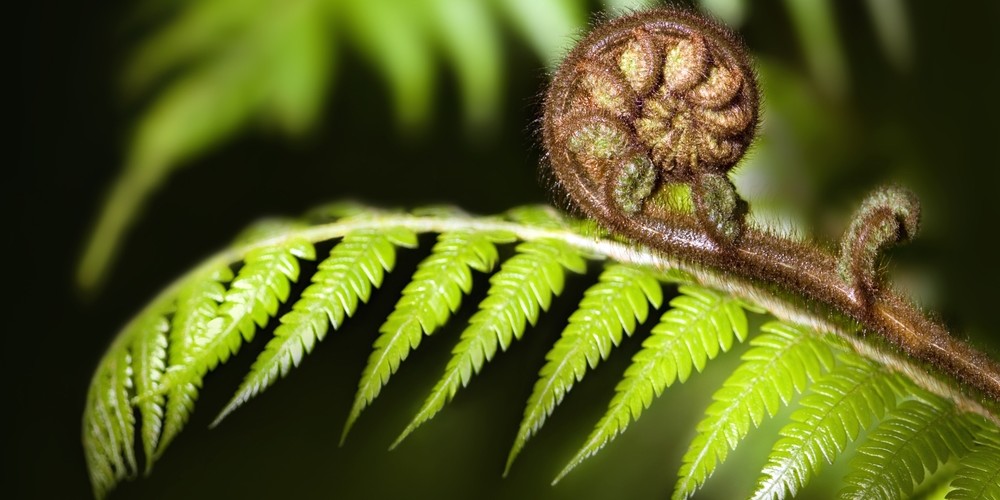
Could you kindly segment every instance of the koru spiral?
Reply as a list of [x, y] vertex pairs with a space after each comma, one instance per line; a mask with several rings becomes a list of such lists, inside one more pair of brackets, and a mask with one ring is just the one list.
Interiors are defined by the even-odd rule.
[[558, 180], [576, 200], [585, 189], [591, 199], [579, 205], [589, 215], [599, 218], [597, 212], [665, 218], [669, 187], [680, 183], [691, 187], [697, 215], [704, 227], [719, 243], [736, 239], [742, 230], [742, 206], [726, 174], [741, 159], [752, 141], [758, 122], [759, 95], [755, 75], [742, 41], [724, 26], [686, 10], [657, 9], [612, 20], [595, 29], [569, 53], [554, 77], [544, 103], [543, 136], [550, 163]]

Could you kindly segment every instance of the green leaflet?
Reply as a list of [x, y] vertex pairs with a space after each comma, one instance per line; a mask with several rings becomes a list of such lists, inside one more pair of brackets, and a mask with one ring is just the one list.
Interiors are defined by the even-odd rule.
[[141, 417], [142, 441], [144, 453], [146, 474], [152, 469], [153, 459], [161, 433], [164, 414], [164, 397], [157, 393], [160, 380], [165, 370], [167, 341], [166, 333], [169, 329], [169, 323], [163, 315], [156, 315], [147, 318], [139, 325], [137, 335], [132, 347], [133, 371], [136, 394], [156, 394], [156, 396], [139, 400], [137, 404]]
[[896, 377], [889, 375], [880, 367], [856, 355], [843, 352], [839, 359], [844, 362], [810, 388], [800, 402], [800, 408], [793, 413], [790, 422], [780, 432], [782, 437], [775, 445], [762, 472], [753, 499], [778, 499], [793, 496], [820, 470], [823, 459], [830, 463], [843, 451], [848, 442], [857, 439], [860, 432], [896, 406]]
[[802, 52], [806, 54], [812, 77], [827, 92], [834, 95], [843, 95], [849, 89], [848, 68], [834, 21], [836, 18], [833, 14], [833, 2], [829, 0], [785, 0], [785, 5], [799, 40]]
[[554, 296], [562, 294], [566, 270], [582, 274], [586, 269], [586, 261], [575, 251], [558, 240], [542, 240], [520, 243], [515, 255], [503, 263], [500, 269], [490, 280], [491, 285], [486, 298], [479, 304], [479, 309], [471, 318], [453, 351], [444, 373], [417, 414], [391, 447], [396, 446], [420, 425], [433, 417], [453, 398], [460, 386], [467, 386], [474, 373], [478, 373], [486, 362], [492, 360], [499, 348], [505, 351], [514, 339], [520, 339], [526, 328], [526, 323], [535, 324], [541, 311], [547, 311]]
[[398, 121], [406, 127], [413, 128], [428, 116], [431, 108], [435, 76], [433, 64], [434, 60], [426, 27], [422, 23], [414, 21], [421, 12], [413, 2], [393, 2], [389, 0], [374, 0], [366, 2], [344, 2], [340, 10], [345, 20], [345, 31], [362, 51], [363, 55], [380, 71], [390, 87]]
[[1000, 500], [1000, 428], [975, 417], [975, 423], [979, 428], [975, 434], [973, 448], [963, 459], [951, 484], [953, 490], [946, 495], [949, 500]]
[[[206, 336], [208, 323], [218, 315], [218, 306], [225, 298], [225, 284], [233, 279], [233, 273], [228, 267], [222, 266], [194, 278], [179, 291], [176, 303], [176, 309], [170, 326], [168, 366], [179, 366], [191, 364], [194, 356], [209, 340]], [[187, 381], [173, 385], [167, 392], [167, 396], [162, 434], [153, 458], [159, 457], [184, 426], [193, 410], [201, 380], [200, 376]]]
[[734, 449], [750, 431], [750, 424], [757, 428], [767, 416], [773, 417], [781, 406], [789, 404], [795, 393], [800, 393], [834, 365], [834, 356], [829, 343], [821, 340], [820, 335], [812, 330], [771, 321], [761, 327], [762, 334], [751, 340], [752, 348], [742, 356], [743, 363], [734, 371], [713, 396], [714, 401], [706, 411], [706, 416], [697, 426], [697, 433], [684, 456], [673, 498], [680, 499], [690, 497], [711, 476], [717, 466], [726, 460], [729, 450]]
[[581, 2], [570, 0], [556, 0], [541, 2], [534, 0], [497, 0], [498, 5], [507, 12], [516, 27], [534, 48], [549, 68], [554, 68], [569, 47], [569, 42], [577, 29], [585, 25], [587, 18], [586, 10]]
[[482, 127], [488, 124], [496, 118], [502, 96], [501, 75], [502, 47], [499, 30], [484, 2], [456, 2], [449, 0], [422, 0], [421, 14], [425, 17], [430, 31], [454, 67], [461, 94], [461, 98], [467, 122], [471, 125]]
[[488, 272], [495, 268], [498, 258], [495, 242], [511, 241], [512, 235], [500, 232], [485, 232], [457, 231], [442, 234], [428, 257], [420, 263], [410, 283], [404, 288], [402, 297], [382, 327], [367, 365], [363, 371], [356, 397], [342, 434], [342, 442], [359, 415], [379, 394], [382, 388], [411, 350], [417, 348], [423, 335], [429, 335], [446, 322], [452, 313], [457, 311], [461, 303], [462, 296], [471, 292], [472, 282], [471, 269]]
[[[923, 483], [926, 468], [932, 475], [940, 463], [946, 463], [950, 458], [964, 455], [972, 444], [972, 432], [966, 419], [956, 418], [958, 413], [954, 405], [928, 394], [920, 394], [918, 399], [904, 401], [873, 429], [859, 447], [850, 467], [851, 472], [844, 478], [848, 485], [841, 492], [839, 497], [862, 500], [870, 498], [907, 498], [913, 494], [913, 485]], [[917, 391], [916, 387], [908, 387], [907, 391]]]
[[195, 383], [208, 372], [237, 352], [244, 341], [251, 341], [258, 327], [263, 327], [277, 311], [279, 304], [287, 300], [290, 290], [290, 282], [298, 279], [299, 267], [297, 258], [315, 259], [315, 250], [311, 243], [303, 239], [295, 237], [271, 246], [257, 248], [247, 253], [242, 267], [228, 289], [215, 317], [206, 325], [202, 343], [190, 345], [192, 351], [181, 354], [186, 364], [170, 366], [161, 384], [160, 392], [169, 392], [175, 385]]
[[120, 347], [110, 350], [101, 361], [90, 387], [83, 420], [83, 440], [90, 478], [95, 496], [101, 498], [117, 483], [125, 478], [133, 476], [137, 468], [134, 453], [134, 419], [128, 393], [131, 383], [130, 357], [127, 348]]
[[324, 338], [331, 323], [335, 329], [340, 327], [347, 316], [353, 315], [360, 301], [367, 302], [374, 287], [380, 287], [385, 272], [391, 271], [395, 263], [395, 246], [413, 247], [417, 246], [417, 235], [411, 231], [402, 229], [389, 229], [383, 231], [367, 230], [348, 233], [330, 252], [329, 257], [320, 263], [310, 285], [294, 305], [291, 311], [282, 316], [272, 338], [257, 359], [235, 395], [215, 420], [214, 426], [232, 411], [274, 383], [279, 376], [285, 376], [294, 367], [298, 366], [305, 354], [311, 352], [316, 342]]
[[509, 470], [514, 460], [529, 438], [539, 430], [547, 418], [576, 381], [582, 380], [588, 368], [594, 368], [600, 360], [606, 359], [612, 348], [621, 342], [623, 331], [630, 335], [648, 316], [650, 302], [657, 309], [662, 301], [662, 290], [659, 282], [647, 271], [620, 264], [611, 264], [602, 272], [598, 283], [588, 289], [577, 310], [570, 316], [568, 325], [546, 357], [547, 362], [540, 371], [540, 376], [528, 401], [518, 433], [507, 460], [505, 475]]
[[679, 295], [670, 302], [672, 308], [662, 315], [659, 325], [655, 326], [615, 389], [616, 393], [609, 406], [608, 410], [599, 422], [584, 445], [557, 476], [554, 483], [558, 481], [579, 464], [599, 451], [619, 434], [625, 431], [631, 421], [638, 419], [642, 412], [652, 404], [652, 400], [676, 381], [684, 382], [690, 376], [692, 365], [700, 372], [708, 360], [732, 348], [734, 336], [742, 342], [748, 334], [747, 319], [738, 301], [700, 287], [682, 286]]

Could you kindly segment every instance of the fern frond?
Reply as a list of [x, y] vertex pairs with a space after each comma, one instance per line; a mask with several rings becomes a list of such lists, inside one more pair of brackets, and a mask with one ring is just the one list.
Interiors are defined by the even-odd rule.
[[672, 308], [665, 313], [644, 342], [642, 348], [634, 357], [622, 380], [617, 386], [608, 410], [599, 422], [584, 445], [559, 474], [554, 483], [586, 459], [595, 454], [627, 428], [631, 421], [638, 419], [644, 409], [648, 408], [654, 399], [676, 381], [684, 382], [690, 376], [692, 367], [701, 372], [707, 361], [732, 348], [735, 336], [741, 343], [748, 335], [747, 318], [738, 300], [696, 286], [681, 286], [679, 295], [669, 302]]
[[775, 445], [762, 472], [753, 499], [779, 499], [795, 495], [820, 469], [824, 459], [830, 464], [843, 451], [849, 441], [856, 439], [861, 431], [896, 406], [895, 378], [882, 368], [855, 355], [844, 353], [839, 357], [844, 362], [813, 386], [800, 402], [800, 408], [791, 415], [791, 422], [780, 431], [782, 437]]
[[651, 303], [657, 309], [662, 301], [662, 288], [656, 278], [648, 271], [620, 264], [611, 264], [602, 272], [598, 283], [588, 289], [577, 310], [570, 316], [568, 325], [546, 357], [547, 362], [540, 371], [540, 377], [531, 394], [505, 468], [505, 475], [529, 438], [535, 434], [575, 382], [582, 380], [588, 368], [595, 368], [601, 359], [606, 359], [613, 347], [620, 344], [623, 331], [630, 335], [638, 325], [646, 321]]
[[396, 446], [420, 425], [433, 417], [454, 397], [460, 386], [465, 387], [482, 367], [496, 355], [497, 349], [506, 350], [514, 339], [520, 339], [528, 323], [535, 324], [541, 311], [547, 311], [554, 296], [561, 295], [567, 270], [577, 273], [586, 272], [586, 262], [575, 250], [559, 240], [540, 240], [522, 243], [516, 247], [516, 254], [504, 262], [499, 271], [490, 278], [491, 286], [486, 297], [479, 305], [479, 310], [469, 319], [469, 326], [463, 331], [441, 378], [417, 414], [391, 447]]
[[1000, 427], [985, 422], [977, 418], [978, 429], [975, 435], [972, 449], [962, 460], [960, 465], [951, 484], [953, 490], [949, 492], [946, 498], [950, 500], [1000, 500]]
[[280, 318], [280, 325], [275, 329], [274, 336], [256, 360], [235, 395], [214, 421], [214, 426], [231, 412], [298, 366], [305, 354], [311, 352], [316, 343], [324, 338], [331, 324], [335, 330], [343, 324], [345, 317], [353, 315], [360, 301], [367, 302], [374, 287], [380, 287], [385, 272], [391, 271], [395, 264], [395, 246], [413, 247], [417, 245], [417, 234], [405, 229], [355, 231], [348, 234], [330, 251], [329, 257], [321, 262], [311, 284], [293, 306], [292, 310]]
[[186, 364], [170, 366], [162, 382], [160, 390], [165, 392], [177, 385], [195, 383], [206, 373], [236, 354], [243, 342], [251, 341], [258, 327], [263, 327], [276, 314], [279, 304], [287, 300], [290, 290], [290, 283], [298, 279], [299, 269], [298, 258], [310, 260], [315, 259], [315, 250], [311, 242], [299, 237], [293, 237], [272, 245], [253, 249], [246, 255], [243, 266], [232, 281], [223, 301], [219, 306], [216, 317], [206, 325], [203, 344], [191, 345], [191, 352], [181, 354], [186, 360]]
[[[194, 354], [209, 340], [206, 335], [209, 322], [217, 316], [219, 304], [225, 299], [225, 284], [233, 279], [233, 272], [226, 266], [222, 266], [195, 277], [185, 286], [179, 290], [176, 301], [176, 310], [170, 324], [168, 366], [183, 366], [192, 363]], [[185, 425], [193, 409], [202, 378], [197, 376], [185, 382], [174, 384], [166, 393], [166, 402], [162, 434], [153, 458], [157, 459]]]
[[871, 431], [866, 439], [859, 447], [850, 465], [850, 472], [844, 479], [849, 485], [841, 491], [840, 497], [863, 500], [869, 498], [906, 498], [913, 494], [914, 485], [923, 483], [926, 471], [932, 475], [940, 463], [944, 463], [953, 457], [964, 455], [972, 444], [971, 430], [964, 424], [967, 420], [958, 418], [958, 411], [952, 404], [927, 394], [921, 394], [919, 398], [904, 401]]
[[[622, 432], [668, 385], [683, 380], [747, 335], [744, 300], [770, 304], [776, 315], [787, 315], [787, 304], [748, 283], [720, 292], [699, 288], [706, 283], [721, 287], [727, 283], [711, 271], [662, 260], [658, 253], [617, 240], [585, 223], [564, 218], [550, 208], [526, 207], [508, 212], [504, 217], [473, 217], [443, 208], [405, 214], [338, 205], [314, 214], [311, 226], [275, 220], [253, 226], [228, 248], [170, 286], [123, 329], [99, 363], [88, 394], [83, 423], [83, 446], [94, 491], [99, 497], [142, 468], [134, 449], [145, 451], [147, 470], [182, 428], [192, 410], [205, 373], [227, 359], [277, 312], [299, 274], [298, 258], [313, 258], [313, 243], [339, 240], [310, 278], [311, 283], [284, 316], [222, 416], [274, 383], [300, 362], [330, 330], [338, 328], [371, 294], [394, 264], [396, 246], [415, 246], [417, 233], [441, 234], [431, 254], [421, 263], [379, 337], [396, 339], [375, 345], [385, 353], [385, 375], [368, 375], [379, 387], [421, 338], [444, 324], [470, 290], [473, 270], [492, 271], [498, 259], [497, 243], [520, 241], [513, 256], [491, 277], [489, 291], [462, 334], [443, 375], [403, 436], [439, 411], [491, 359], [524, 334], [563, 289], [567, 271], [584, 272], [588, 260], [609, 259], [597, 283], [589, 288], [549, 353], [528, 402], [507, 467], [576, 382], [601, 361], [661, 303], [663, 282], [684, 282], [680, 293], [633, 359], [606, 414], [564, 473]], [[770, 457], [756, 494], [774, 498], [798, 491], [826, 460], [832, 460], [876, 418], [890, 413], [862, 447], [851, 483], [872, 484], [862, 475], [877, 465], [886, 469], [901, 492], [948, 457], [948, 466], [933, 476], [943, 484], [955, 469], [953, 498], [992, 495], [1000, 439], [992, 412], [945, 381], [929, 380], [923, 368], [844, 332], [848, 328], [798, 310], [798, 321], [829, 326], [836, 336], [817, 333], [816, 328], [769, 323], [714, 399], [685, 458], [675, 498], [684, 498], [694, 492], [747, 434], [801, 392], [806, 392]], [[978, 431], [974, 444], [955, 444]], [[235, 279], [230, 268], [243, 261]], [[907, 401], [894, 412], [897, 399]]]
[[751, 426], [759, 427], [766, 416], [773, 417], [781, 406], [789, 404], [795, 393], [801, 393], [807, 386], [833, 367], [835, 362], [830, 343], [822, 340], [817, 332], [810, 329], [771, 321], [761, 327], [762, 334], [749, 341], [753, 347], [742, 356], [743, 362], [727, 379], [713, 396], [714, 402], [707, 408], [705, 417], [697, 426], [697, 433], [684, 456], [673, 498], [680, 499], [689, 497], [706, 482], [718, 466], [725, 461], [730, 450], [734, 449], [750, 432]]
[[457, 231], [442, 234], [428, 257], [419, 264], [411, 282], [404, 288], [402, 297], [380, 330], [380, 334], [374, 344], [374, 350], [363, 372], [353, 406], [343, 431], [342, 442], [359, 415], [379, 394], [382, 388], [411, 350], [417, 348], [423, 335], [429, 335], [446, 322], [452, 313], [458, 311], [463, 295], [471, 292], [472, 282], [471, 270], [489, 272], [494, 268], [499, 258], [495, 243], [510, 241], [513, 235], [503, 232], [483, 232]]

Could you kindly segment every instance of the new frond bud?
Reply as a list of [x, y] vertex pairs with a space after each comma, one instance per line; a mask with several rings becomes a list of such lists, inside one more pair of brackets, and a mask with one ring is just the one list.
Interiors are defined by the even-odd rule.
[[877, 260], [880, 254], [892, 246], [909, 241], [915, 236], [919, 228], [920, 214], [919, 200], [914, 193], [904, 188], [896, 186], [880, 188], [869, 194], [855, 213], [848, 229], [841, 241], [838, 270], [843, 280], [851, 285], [858, 298], [866, 301], [880, 285], [881, 279], [876, 268]]

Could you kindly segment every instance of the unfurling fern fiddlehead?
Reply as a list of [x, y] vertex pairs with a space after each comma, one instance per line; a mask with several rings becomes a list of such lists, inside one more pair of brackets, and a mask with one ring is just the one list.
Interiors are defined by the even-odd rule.
[[[836, 255], [813, 244], [782, 238], [746, 223], [746, 205], [726, 175], [747, 150], [757, 126], [759, 97], [754, 72], [742, 42], [725, 27], [698, 15], [678, 9], [657, 9], [620, 18], [598, 27], [570, 52], [556, 73], [544, 102], [543, 135], [548, 161], [557, 182], [574, 206], [612, 231], [627, 236], [674, 257], [748, 279], [773, 284], [860, 325], [864, 331], [882, 334], [888, 342], [910, 355], [952, 375], [994, 400], [1000, 400], [1000, 364], [950, 336], [943, 326], [931, 320], [883, 284], [875, 265], [883, 249], [913, 237], [919, 224], [919, 202], [911, 192], [898, 187], [881, 188], [869, 195], [853, 218]], [[690, 190], [693, 209], [673, 202], [676, 189]]]

